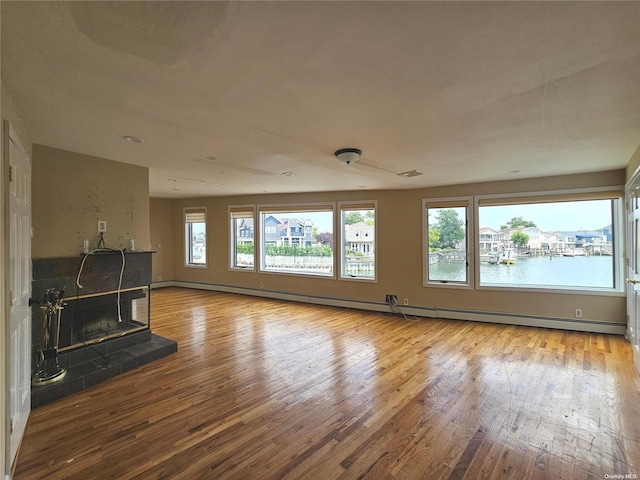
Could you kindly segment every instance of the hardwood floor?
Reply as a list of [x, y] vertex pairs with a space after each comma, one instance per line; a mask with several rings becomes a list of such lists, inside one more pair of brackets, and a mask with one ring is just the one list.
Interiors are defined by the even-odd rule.
[[607, 475], [640, 475], [640, 379], [633, 365], [631, 348], [623, 337], [445, 320], [406, 321], [402, 316], [293, 303], [229, 294], [171, 288], [152, 292], [152, 331], [178, 341], [179, 352], [32, 412], [18, 462], [15, 479], [314, 479], [594, 479], [615, 478]]

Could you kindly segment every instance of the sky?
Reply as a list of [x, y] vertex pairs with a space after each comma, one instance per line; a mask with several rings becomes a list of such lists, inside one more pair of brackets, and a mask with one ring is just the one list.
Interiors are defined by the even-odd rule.
[[[521, 217], [525, 220], [534, 222], [536, 226], [545, 231], [561, 231], [598, 230], [612, 223], [611, 206], [611, 200], [592, 200], [594, 201], [558, 202], [551, 204], [534, 204], [507, 206], [482, 207], [480, 211], [479, 226], [498, 229], [514, 217]], [[286, 217], [310, 219], [317, 228], [319, 233], [334, 232], [331, 212], [296, 212], [294, 213], [284, 213], [280, 216]], [[197, 231], [194, 224], [194, 231]]]
[[593, 201], [559, 202], [551, 204], [532, 204], [524, 205], [484, 207], [480, 209], [479, 226], [498, 229], [514, 217], [521, 217], [525, 220], [534, 222], [536, 226], [545, 231], [561, 231], [598, 230], [612, 223], [611, 200], [591, 200]]
[[333, 233], [333, 217], [332, 212], [300, 212], [286, 213], [286, 212], [278, 216], [286, 218], [295, 218], [308, 219], [312, 221], [314, 226], [317, 227], [318, 233]]

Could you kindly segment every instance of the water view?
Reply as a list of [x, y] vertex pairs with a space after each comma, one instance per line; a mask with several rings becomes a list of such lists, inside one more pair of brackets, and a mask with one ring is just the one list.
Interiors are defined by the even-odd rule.
[[[613, 288], [614, 284], [613, 256], [581, 256], [577, 257], [549, 256], [518, 257], [514, 265], [480, 263], [480, 284], [554, 286]], [[429, 278], [450, 281], [465, 281], [465, 262], [439, 262], [429, 266]]]

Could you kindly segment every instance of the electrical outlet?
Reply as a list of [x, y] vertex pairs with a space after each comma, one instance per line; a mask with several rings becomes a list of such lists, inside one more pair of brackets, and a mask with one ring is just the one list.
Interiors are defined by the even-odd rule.
[[161, 243], [157, 243], [157, 249], [161, 249], [161, 245], [163, 245]]
[[98, 233], [106, 233], [107, 231], [107, 222], [104, 220], [98, 220], [97, 229]]
[[164, 278], [160, 275], [157, 276], [157, 281], [162, 281], [162, 278]]
[[583, 310], [578, 308], [576, 309], [575, 310], [575, 317], [578, 318], [582, 318], [583, 314], [582, 311]]
[[404, 298], [403, 303], [405, 305], [409, 305], [409, 301], [408, 298]]
[[262, 282], [260, 282], [260, 288], [264, 288], [264, 283]]
[[385, 295], [385, 303], [388, 304], [397, 304], [397, 295], [396, 295], [389, 294]]

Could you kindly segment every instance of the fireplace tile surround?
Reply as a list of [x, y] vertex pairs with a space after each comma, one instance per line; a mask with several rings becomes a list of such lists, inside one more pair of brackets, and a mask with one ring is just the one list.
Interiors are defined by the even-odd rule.
[[[150, 294], [152, 252], [130, 252], [110, 251], [88, 255], [82, 265], [84, 256], [33, 259], [32, 299], [42, 299], [47, 289], [65, 289], [66, 305], [61, 314], [61, 334], [58, 359], [60, 366], [67, 370], [65, 377], [55, 383], [32, 386], [32, 407], [34, 408], [83, 389], [131, 369], [177, 351], [177, 342], [151, 334], [150, 317]], [[35, 366], [35, 359], [42, 342], [43, 316], [39, 305], [32, 305], [32, 365]], [[123, 257], [125, 262], [120, 289], [120, 307], [116, 308], [116, 302]], [[82, 271], [79, 282], [84, 288], [77, 288], [76, 281], [81, 265]], [[123, 321], [118, 322], [118, 311]], [[99, 314], [99, 319], [88, 318]]]

